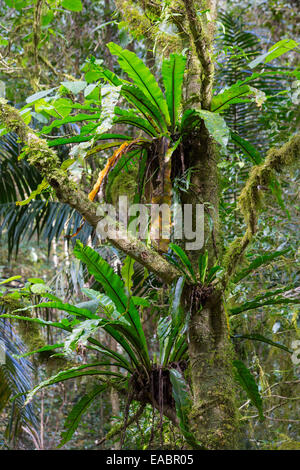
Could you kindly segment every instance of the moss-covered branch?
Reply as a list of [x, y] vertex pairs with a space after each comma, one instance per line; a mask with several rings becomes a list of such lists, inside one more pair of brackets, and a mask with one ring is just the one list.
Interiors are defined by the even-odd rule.
[[[15, 132], [23, 143], [27, 145], [27, 154], [29, 163], [36, 167], [40, 173], [48, 182], [54, 190], [59, 201], [69, 205], [80, 213], [90, 225], [96, 229], [98, 223], [101, 218], [97, 213], [97, 204], [89, 200], [88, 196], [82, 191], [76, 185], [68, 176], [67, 172], [61, 168], [60, 162], [57, 155], [53, 150], [49, 148], [46, 141], [38, 137], [30, 127], [25, 124], [21, 116], [17, 110], [6, 103], [5, 99], [0, 99], [0, 121], [5, 127], [9, 131]], [[133, 258], [167, 283], [171, 282], [180, 275], [178, 271], [157, 252], [149, 248], [141, 241], [132, 236], [126, 231], [119, 228], [119, 235], [117, 239], [114, 235], [108, 236], [109, 241], [115, 246]]]
[[263, 193], [261, 188], [266, 186], [270, 183], [275, 172], [280, 172], [283, 168], [292, 164], [300, 157], [300, 134], [297, 134], [279, 149], [273, 148], [268, 151], [266, 158], [262, 164], [253, 167], [249, 177], [238, 199], [238, 205], [244, 218], [247, 228], [244, 236], [236, 239], [230, 244], [223, 258], [223, 264], [226, 270], [225, 280], [225, 286], [229, 279], [235, 271], [238, 264], [257, 229], [258, 212], [261, 208], [262, 197]]
[[201, 104], [203, 109], [209, 109], [211, 101], [214, 70], [214, 64], [212, 58], [213, 22], [208, 26], [205, 15], [200, 11], [209, 8], [209, 2], [198, 2], [191, 0], [184, 0], [184, 4], [188, 21], [189, 28], [194, 45], [196, 53], [202, 68], [201, 75]]
[[158, 2], [136, 2], [129, 0], [115, 0], [116, 7], [121, 14], [124, 20], [129, 26], [129, 28], [134, 37], [143, 37], [147, 39], [148, 43], [151, 43], [153, 48], [167, 56], [171, 53], [180, 52], [182, 48], [181, 38], [177, 35], [169, 34], [163, 31], [159, 27], [160, 17], [162, 9]]

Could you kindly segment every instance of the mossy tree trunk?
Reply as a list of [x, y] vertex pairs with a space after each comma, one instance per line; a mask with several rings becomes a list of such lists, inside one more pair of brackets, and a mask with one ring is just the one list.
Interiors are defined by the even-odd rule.
[[[190, 375], [192, 384], [193, 400], [193, 405], [190, 416], [190, 422], [191, 428], [198, 442], [206, 449], [236, 449], [238, 438], [238, 413], [235, 394], [235, 385], [232, 362], [233, 356], [232, 345], [229, 336], [228, 322], [224, 308], [224, 295], [221, 289], [201, 293], [202, 285], [197, 286], [186, 286], [183, 294], [184, 310], [190, 317], [188, 338], [189, 344]], [[217, 165], [218, 153], [204, 126], [196, 133], [190, 134], [184, 143], [184, 155], [185, 161], [192, 170], [190, 193], [182, 193], [182, 202], [195, 205], [201, 203], [205, 203], [205, 218], [204, 229], [205, 243], [202, 250], [188, 252], [196, 273], [198, 269], [198, 259], [200, 252], [207, 249], [209, 257], [209, 268], [222, 256], [222, 247], [220, 241], [219, 218], [218, 212], [219, 202], [218, 170]]]
[[198, 442], [205, 448], [210, 450], [223, 449], [236, 449], [238, 444], [238, 412], [235, 394], [235, 387], [232, 362], [233, 356], [232, 346], [229, 339], [226, 318], [222, 302], [222, 295], [219, 291], [212, 294], [201, 309], [191, 311], [191, 318], [189, 328], [189, 350], [190, 368], [193, 390], [193, 405], [190, 415], [190, 422], [191, 428]]

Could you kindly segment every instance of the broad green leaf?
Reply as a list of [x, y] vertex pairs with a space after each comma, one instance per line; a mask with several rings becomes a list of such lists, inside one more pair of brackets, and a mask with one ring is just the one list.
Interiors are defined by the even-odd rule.
[[196, 109], [198, 110], [187, 110], [183, 115], [181, 124], [182, 130], [187, 130], [191, 127], [195, 126], [199, 123], [200, 119], [203, 119], [206, 127], [210, 135], [214, 138], [216, 142], [220, 144], [224, 151], [226, 152], [226, 148], [228, 143], [230, 132], [223, 117], [220, 114], [211, 112], [206, 110]]
[[252, 162], [253, 163], [257, 165], [261, 163], [263, 161], [263, 157], [253, 144], [239, 136], [238, 134], [232, 131], [231, 130], [230, 134], [233, 141], [242, 149], [246, 156], [248, 156]]
[[246, 339], [263, 342], [283, 350], [292, 354], [294, 352], [286, 346], [280, 343], [274, 341], [260, 334], [237, 334], [232, 336], [233, 338], [242, 339]]
[[107, 45], [112, 55], [117, 55], [120, 66], [128, 75], [133, 81], [134, 85], [140, 88], [143, 92], [157, 108], [161, 113], [166, 125], [165, 131], [167, 130], [167, 126], [170, 125], [170, 118], [167, 104], [162, 92], [157, 83], [155, 78], [146, 66], [141, 59], [140, 59], [131, 51], [123, 49], [118, 45], [112, 42]]
[[62, 7], [70, 11], [77, 12], [83, 11], [82, 10], [83, 6], [81, 0], [62, 0]]
[[65, 343], [57, 343], [53, 345], [49, 345], [43, 346], [43, 347], [36, 350], [25, 353], [21, 355], [17, 356], [17, 358], [24, 358], [29, 356], [35, 354], [43, 352], [50, 351], [61, 348], [63, 348], [64, 344]]
[[254, 68], [258, 65], [262, 63], [267, 63], [279, 57], [285, 53], [288, 52], [298, 46], [298, 44], [296, 41], [289, 39], [283, 39], [275, 44], [265, 53], [257, 57], [252, 61], [248, 64], [250, 68]]
[[185, 358], [187, 361], [188, 359], [188, 354], [187, 356], [188, 348], [188, 344], [186, 340], [186, 336], [182, 335], [177, 342], [176, 347], [171, 352], [171, 354], [169, 360], [170, 363], [174, 362], [178, 362]]
[[177, 262], [171, 255], [167, 254], [165, 256], [168, 261], [172, 264], [185, 276], [188, 274], [186, 270], [182, 267], [182, 265]]
[[251, 92], [249, 85], [244, 85], [240, 86], [235, 84], [230, 87], [226, 89], [222, 92], [212, 98], [212, 103], [211, 108], [212, 112], [219, 112], [229, 108], [231, 104], [235, 104], [240, 102], [244, 102], [244, 98], [240, 99], [237, 98], [248, 96]]
[[60, 98], [50, 102], [57, 114], [53, 117], [59, 118], [57, 117], [62, 117], [64, 118], [68, 116], [71, 112], [71, 111], [74, 106], [71, 100], [66, 98]]
[[223, 117], [216, 113], [213, 113], [209, 111], [203, 110], [198, 110], [197, 112], [204, 121], [206, 127], [210, 134], [215, 140], [216, 142], [220, 144], [225, 152], [228, 142], [230, 132]]
[[149, 307], [151, 306], [151, 304], [148, 299], [141, 297], [137, 296], [133, 296], [131, 297], [133, 301], [136, 306]]
[[87, 99], [97, 87], [98, 86], [97, 83], [92, 83], [88, 85], [87, 86], [84, 90], [84, 95]]
[[[33, 317], [28, 317], [12, 314], [1, 314], [0, 318], [6, 318], [36, 323], [42, 326], [48, 326], [57, 328], [68, 332], [72, 332], [71, 322], [65, 318], [60, 322], [56, 322], [48, 321]], [[125, 338], [124, 333], [121, 333], [115, 329], [113, 325], [103, 321], [103, 327], [123, 348], [127, 352], [136, 368], [140, 363], [140, 362], [128, 342]], [[96, 339], [89, 337], [89, 343], [93, 345], [95, 349], [119, 362], [121, 367], [125, 368], [127, 370], [132, 370], [130, 365], [124, 357], [118, 353], [113, 351], [101, 344]], [[39, 305], [46, 307], [50, 304], [44, 303]], [[68, 313], [74, 314], [74, 309]], [[64, 305], [63, 310], [67, 311]], [[81, 314], [83, 309], [76, 309], [81, 310]], [[26, 310], [25, 308], [20, 310]]]
[[12, 282], [12, 281], [17, 280], [22, 278], [22, 276], [20, 275], [15, 275], [17, 276], [13, 276], [0, 282], [0, 286], [1, 285]]
[[[61, 85], [74, 94], [78, 94], [79, 93], [85, 89], [87, 85], [87, 82], [85, 81], [64, 81], [66, 82], [61, 82]], [[73, 0], [71, 0], [72, 3]]]
[[242, 304], [236, 307], [234, 307], [229, 310], [231, 315], [236, 315], [241, 313], [247, 311], [263, 307], [269, 305], [269, 306], [278, 305], [300, 304], [300, 298], [296, 299], [288, 298], [279, 296], [277, 297], [269, 299], [271, 300], [259, 301], [249, 301]]
[[28, 126], [31, 121], [31, 110], [26, 108], [27, 107], [23, 108], [20, 112], [20, 116], [21, 114], [23, 121], [25, 122]]
[[54, 17], [54, 13], [53, 10], [49, 10], [48, 12], [43, 15], [42, 16], [41, 21], [41, 25], [44, 26], [48, 26], [50, 24]]
[[129, 256], [127, 256], [124, 261], [121, 271], [122, 277], [126, 288], [128, 293], [131, 293], [133, 282], [132, 277], [134, 273], [134, 266], [135, 260]]
[[236, 379], [245, 391], [248, 397], [251, 401], [254, 406], [258, 409], [260, 419], [263, 421], [264, 420], [262, 399], [258, 389], [258, 387], [253, 376], [246, 366], [245, 366], [243, 362], [238, 360], [234, 360], [233, 365], [235, 369], [235, 375]]
[[162, 66], [162, 76], [165, 89], [165, 93], [172, 127], [174, 129], [177, 123], [178, 117], [182, 96], [182, 86], [186, 62], [186, 57], [182, 55], [178, 54], [171, 54], [169, 60], [164, 60]]
[[27, 281], [33, 284], [45, 284], [45, 281], [43, 279], [39, 278], [32, 277], [34, 278], [28, 278]]
[[224, 269], [221, 266], [217, 265], [215, 266], [213, 266], [208, 272], [206, 280], [207, 284], [211, 283], [216, 277], [216, 274]]
[[87, 246], [83, 246], [82, 243], [77, 240], [76, 244], [74, 248], [74, 253], [76, 257], [85, 263], [90, 274], [94, 275], [95, 279], [100, 282], [105, 292], [114, 303], [119, 313], [124, 315], [125, 319], [130, 322], [135, 336], [135, 341], [140, 341], [140, 353], [144, 359], [145, 363], [149, 364], [148, 350], [144, 333], [143, 331], [139, 314], [134, 305], [132, 299], [128, 298], [124, 288], [124, 284], [120, 278], [103, 258], [93, 249]]
[[164, 130], [164, 124], [160, 113], [157, 109], [152, 103], [139, 88], [133, 85], [129, 84], [124, 84], [121, 88], [121, 95], [124, 96], [129, 103], [135, 106], [135, 107], [144, 117], [149, 123], [153, 127], [159, 132]]
[[92, 313], [89, 309], [79, 308], [71, 304], [58, 301], [51, 301], [49, 302], [44, 302], [34, 306], [37, 308], [49, 308], [58, 309], [66, 312], [72, 315], [77, 316], [88, 319], [99, 319], [99, 317]]
[[65, 338], [64, 345], [64, 352], [69, 355], [77, 347], [79, 342], [85, 347], [89, 339], [93, 332], [98, 330], [102, 325], [103, 327], [103, 322], [99, 319], [94, 319], [92, 320], [86, 320], [81, 322], [77, 325], [72, 328], [72, 332]]
[[111, 148], [120, 147], [121, 144], [120, 141], [114, 141], [112, 142], [107, 142], [93, 147], [86, 153], [86, 157], [88, 157], [92, 155], [101, 151], [106, 150]]
[[180, 259], [183, 265], [188, 271], [191, 275], [194, 281], [196, 282], [196, 277], [191, 263], [187, 255], [181, 247], [173, 243], [170, 243], [169, 246], [175, 253]]
[[176, 411], [179, 421], [180, 428], [186, 440], [191, 446], [194, 449], [201, 449], [201, 445], [197, 442], [194, 436], [190, 431], [189, 422], [189, 415], [192, 405], [191, 398], [187, 388], [187, 385], [181, 373], [178, 370], [172, 369], [170, 371], [170, 379], [172, 386], [172, 392], [176, 407]]
[[101, 77], [102, 79], [103, 75], [102, 72], [98, 70], [93, 70], [95, 71], [88, 71], [85, 75], [85, 81], [88, 83], [92, 83], [98, 81]]
[[[141, 364], [141, 360], [140, 362], [139, 356], [137, 356], [132, 348], [132, 347], [129, 340], [127, 341], [126, 333], [124, 336], [124, 332], [121, 333], [115, 328], [111, 325], [108, 324], [105, 328], [105, 329], [109, 334], [111, 337], [115, 339], [117, 343], [119, 343], [122, 347], [127, 353], [135, 367], [136, 368], [138, 368]], [[143, 352], [140, 347], [140, 354], [143, 359], [144, 355]], [[131, 369], [126, 368], [129, 370]]]
[[124, 83], [128, 83], [129, 84], [131, 82], [128, 82], [119, 78], [116, 74], [108, 69], [102, 68], [99, 70], [100, 76], [99, 78], [103, 78], [109, 83], [117, 87], [124, 84]]
[[41, 382], [28, 393], [26, 398], [25, 405], [31, 402], [38, 391], [45, 387], [71, 379], [84, 376], [95, 375], [108, 375], [123, 377], [122, 375], [112, 371], [95, 369], [91, 369], [91, 367], [107, 365], [109, 364], [106, 362], [97, 362], [95, 363], [87, 364], [61, 371], [53, 376]]
[[287, 285], [287, 286], [271, 291], [270, 290], [261, 295], [257, 296], [252, 300], [244, 303], [236, 307], [230, 308], [230, 313], [233, 315], [241, 313], [241, 312], [261, 307], [266, 305], [289, 304], [295, 304], [300, 303], [299, 291], [295, 285]]
[[[75, 143], [86, 142], [91, 140], [96, 136], [92, 135], [77, 135], [79, 136], [67, 137], [59, 138], [52, 140], [48, 141], [48, 146], [51, 147], [68, 144], [71, 143]], [[128, 136], [120, 134], [100, 134], [102, 135], [97, 135], [97, 140], [114, 139], [126, 140], [130, 140], [133, 138]]]
[[174, 325], [178, 325], [182, 321], [183, 317], [182, 318], [181, 303], [181, 298], [184, 286], [185, 280], [186, 279], [182, 276], [178, 278], [174, 287], [171, 299], [170, 310], [171, 317], [174, 324]]
[[135, 111], [131, 110], [124, 110], [116, 106], [115, 111], [116, 116], [113, 121], [114, 124], [127, 124], [138, 128], [144, 131], [144, 132], [152, 137], [158, 136], [158, 132], [156, 128], [151, 125], [148, 120], [138, 116]]
[[97, 385], [87, 394], [80, 398], [80, 399], [75, 405], [67, 417], [64, 426], [65, 432], [64, 430], [61, 434], [62, 439], [58, 447], [60, 448], [64, 445], [71, 439], [79, 424], [82, 416], [97, 396], [106, 390], [108, 386], [106, 383], [102, 385]]
[[50, 94], [55, 90], [58, 88], [52, 88], [50, 89], [44, 90], [36, 93], [32, 95], [27, 98], [26, 97], [26, 102], [29, 104], [34, 102], [49, 95]]
[[43, 127], [40, 133], [43, 134], [49, 134], [52, 129], [56, 127], [60, 127], [64, 124], [68, 123], [81, 122], [90, 120], [94, 120], [96, 121], [100, 118], [101, 114], [95, 112], [95, 114], [81, 114], [81, 113], [74, 116], [67, 116], [66, 118], [58, 120], [55, 120], [48, 126]]
[[[162, 365], [167, 365], [170, 359], [172, 352], [177, 349], [178, 343], [181, 339], [182, 335], [182, 330], [184, 317], [181, 304], [181, 298], [184, 285], [185, 281], [185, 277], [180, 277], [173, 288], [171, 294], [171, 301], [169, 313], [170, 313], [170, 320], [163, 318], [165, 324], [161, 323], [161, 329], [160, 351], [161, 349], [160, 358]], [[162, 331], [163, 326], [164, 331]]]
[[76, 307], [81, 308], [88, 309], [90, 312], [95, 314], [97, 312], [100, 302], [100, 300], [98, 299], [93, 299], [95, 300], [86, 301], [76, 304]]
[[[33, 317], [27, 317], [22, 315], [12, 314], [2, 314], [1, 313], [0, 318], [8, 318], [16, 320], [28, 321], [29, 322], [36, 323], [42, 326], [52, 326], [66, 331], [70, 331], [70, 327], [68, 327], [62, 322], [55, 322], [43, 320], [39, 318]], [[19, 309], [22, 310], [26, 310], [24, 309]]]
[[217, 95], [213, 97], [212, 102], [212, 112], [220, 112], [230, 107], [230, 105], [235, 104], [249, 102], [253, 101], [253, 99], [245, 98], [254, 95], [255, 103], [260, 107], [266, 99], [266, 96], [264, 92], [248, 85], [238, 82], [233, 85]]
[[282, 250], [276, 251], [272, 253], [267, 253], [263, 255], [261, 255], [254, 259], [249, 265], [249, 266], [236, 274], [233, 281], [236, 283], [243, 279], [244, 278], [253, 271], [259, 268], [260, 266], [265, 265], [278, 258], [286, 254], [290, 251], [290, 248]]

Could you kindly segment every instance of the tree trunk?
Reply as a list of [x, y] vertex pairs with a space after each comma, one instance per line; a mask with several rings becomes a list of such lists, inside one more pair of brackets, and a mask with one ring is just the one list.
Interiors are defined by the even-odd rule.
[[212, 294], [201, 309], [192, 308], [189, 329], [189, 347], [190, 369], [193, 391], [193, 405], [190, 417], [191, 428], [197, 440], [204, 448], [212, 450], [223, 449], [233, 449], [237, 448], [238, 426], [238, 412], [235, 397], [235, 390], [232, 361], [233, 353], [229, 337], [226, 317], [222, 303], [222, 296], [220, 291]]
[[[184, 309], [190, 316], [188, 337], [189, 345], [190, 373], [193, 395], [193, 405], [190, 415], [190, 422], [191, 428], [198, 442], [206, 449], [233, 449], [237, 447], [238, 425], [238, 412], [235, 397], [235, 390], [232, 361], [233, 357], [233, 351], [229, 336], [228, 324], [223, 304], [223, 292], [218, 289], [213, 290], [209, 287], [200, 285], [194, 286], [186, 286], [183, 295]], [[192, 204], [205, 203], [205, 242], [202, 251], [208, 250], [210, 269], [221, 255], [218, 209], [219, 205], [218, 170], [217, 165], [217, 151], [206, 130], [204, 124], [197, 133], [189, 135], [184, 144], [184, 156], [186, 167], [192, 169], [190, 192], [182, 194], [182, 202]], [[198, 263], [199, 251], [190, 251], [189, 255], [195, 271], [198, 271]]]

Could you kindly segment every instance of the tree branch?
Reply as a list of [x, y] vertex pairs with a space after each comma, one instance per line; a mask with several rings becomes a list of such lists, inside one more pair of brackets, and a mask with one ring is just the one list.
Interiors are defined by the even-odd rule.
[[183, 1], [185, 8], [189, 27], [194, 44], [196, 53], [202, 68], [201, 99], [202, 109], [209, 109], [211, 101], [213, 80], [214, 70], [214, 66], [212, 58], [212, 53], [213, 23], [208, 27], [198, 15], [194, 0], [185, 0]]
[[[58, 200], [69, 205], [80, 213], [90, 225], [96, 229], [98, 223], [101, 218], [97, 213], [97, 204], [89, 200], [86, 194], [78, 188], [74, 182], [68, 178], [68, 173], [60, 168], [60, 162], [57, 155], [53, 150], [49, 148], [46, 141], [38, 137], [31, 128], [26, 125], [18, 111], [14, 108], [8, 105], [4, 99], [0, 99], [0, 120], [4, 125], [8, 131], [15, 132], [23, 143], [27, 144], [27, 153], [29, 163], [36, 167], [40, 173], [47, 181], [55, 191]], [[116, 247], [126, 253], [159, 277], [165, 282], [169, 283], [176, 279], [180, 274], [175, 267], [174, 267], [155, 251], [147, 246], [141, 241], [132, 236], [120, 227], [118, 240], [108, 234], [109, 241]]]
[[169, 34], [160, 30], [158, 22], [162, 9], [158, 2], [146, 1], [141, 0], [137, 2], [134, 2], [130, 0], [115, 0], [116, 7], [121, 14], [125, 21], [129, 26], [133, 36], [140, 37], [144, 37], [153, 44], [154, 49], [156, 49], [168, 56], [171, 53], [180, 52], [182, 48], [182, 43], [180, 37], [177, 35]]

